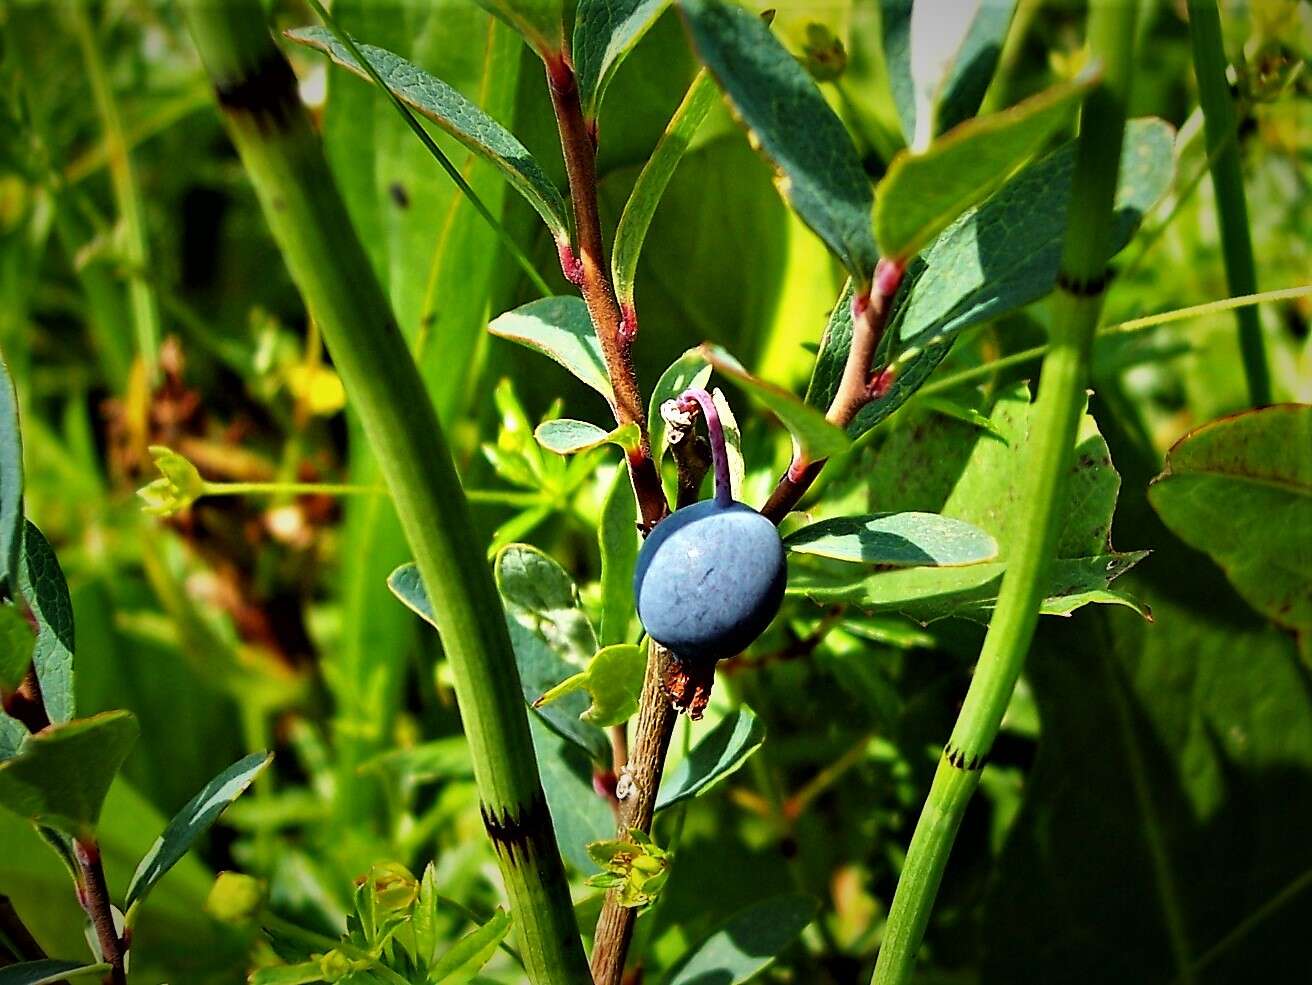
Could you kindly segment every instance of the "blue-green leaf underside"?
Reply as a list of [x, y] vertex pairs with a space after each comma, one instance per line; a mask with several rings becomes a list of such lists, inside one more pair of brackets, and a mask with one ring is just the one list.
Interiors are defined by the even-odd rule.
[[210, 828], [227, 807], [241, 795], [272, 760], [272, 753], [260, 752], [251, 754], [233, 764], [210, 780], [170, 821], [137, 866], [127, 889], [125, 906], [129, 908], [136, 902], [145, 898], [158, 882], [190, 849], [198, 838]]
[[800, 528], [784, 538], [785, 547], [793, 553], [808, 554], [837, 560], [902, 567], [970, 565], [990, 560], [998, 555], [998, 546], [993, 537], [969, 523], [932, 513], [906, 512], [831, 518]]
[[[393, 94], [409, 107], [436, 124], [469, 149], [499, 169], [510, 183], [538, 212], [557, 241], [568, 241], [568, 226], [566, 205], [560, 192], [522, 143], [509, 131], [451, 86], [396, 54], [374, 46], [356, 42], [357, 46]], [[327, 54], [333, 61], [367, 81], [372, 81], [367, 72], [326, 27], [307, 27], [286, 32], [289, 39]]]
[[23, 556], [19, 574], [19, 589], [36, 619], [38, 628], [33, 658], [45, 708], [51, 722], [60, 723], [70, 721], [75, 713], [74, 676], [74, 617], [66, 579], [52, 547], [35, 525], [26, 521], [23, 542]]
[[534, 301], [499, 316], [491, 322], [489, 329], [493, 335], [514, 341], [548, 356], [573, 374], [578, 379], [612, 402], [613, 396], [600, 344], [593, 328], [585, 302], [577, 296], [555, 296]]
[[745, 761], [765, 740], [765, 726], [750, 709], [744, 706], [725, 718], [697, 742], [687, 756], [666, 775], [659, 791], [654, 810], [658, 811], [703, 793], [742, 766]]
[[730, 103], [777, 174], [777, 185], [795, 210], [861, 284], [869, 281], [879, 255], [871, 223], [873, 192], [850, 136], [799, 61], [780, 43], [761, 18], [740, 6], [720, 0], [680, 0], [696, 51], [726, 93]]
[[672, 0], [578, 0], [571, 50], [582, 110], [587, 118], [596, 118], [607, 87], [620, 63], [669, 5]]

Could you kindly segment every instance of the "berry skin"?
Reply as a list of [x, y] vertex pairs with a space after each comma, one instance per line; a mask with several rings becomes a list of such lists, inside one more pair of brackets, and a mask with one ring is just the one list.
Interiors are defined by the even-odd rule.
[[745, 504], [716, 498], [685, 506], [658, 524], [641, 548], [633, 581], [639, 618], [650, 637], [667, 648], [683, 663], [721, 660], [741, 652], [763, 632], [780, 609], [786, 583], [785, 553], [778, 531], [770, 521]]

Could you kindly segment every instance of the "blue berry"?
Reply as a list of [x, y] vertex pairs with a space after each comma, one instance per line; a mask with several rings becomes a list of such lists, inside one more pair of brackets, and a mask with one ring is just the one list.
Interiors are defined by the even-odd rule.
[[637, 561], [634, 584], [639, 618], [650, 637], [670, 650], [682, 662], [714, 661], [740, 653], [765, 630], [780, 608], [786, 583], [785, 551], [775, 525], [743, 503], [716, 498], [686, 506], [659, 523], [643, 545]]

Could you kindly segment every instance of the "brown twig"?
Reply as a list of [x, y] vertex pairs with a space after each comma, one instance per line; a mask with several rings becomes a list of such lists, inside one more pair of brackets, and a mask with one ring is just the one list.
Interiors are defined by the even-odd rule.
[[125, 966], [126, 943], [119, 935], [114, 919], [112, 906], [104, 874], [99, 846], [95, 839], [74, 839], [74, 854], [80, 870], [79, 893], [83, 907], [91, 921], [97, 935], [103, 960], [111, 966], [104, 980], [107, 985], [126, 985]]
[[632, 359], [635, 319], [624, 319], [610, 277], [601, 230], [597, 191], [595, 131], [583, 117], [574, 71], [563, 54], [547, 62], [547, 79], [557, 121], [568, 178], [575, 220], [578, 254], [577, 258], [562, 250], [562, 261], [567, 277], [579, 286], [600, 343], [614, 395], [613, 408], [618, 424], [637, 424], [640, 434], [640, 446], [627, 455], [629, 472], [644, 530], [650, 531], [669, 511], [650, 449], [645, 410]]
[[[620, 805], [619, 831], [623, 834], [634, 828], [646, 832], [650, 830], [665, 759], [677, 714], [663, 692], [662, 679], [666, 664], [671, 658], [667, 651], [652, 643], [628, 766], [621, 772], [616, 792]], [[591, 964], [595, 985], [620, 985], [637, 911], [619, 904], [617, 891], [613, 890], [607, 896], [596, 929]]]
[[[869, 293], [857, 293], [852, 301], [853, 327], [852, 342], [839, 386], [826, 414], [826, 419], [840, 428], [846, 428], [865, 405], [884, 393], [893, 380], [887, 371], [875, 372], [873, 363], [905, 267], [896, 261], [879, 260]], [[823, 468], [826, 460], [808, 460], [795, 458], [762, 508], [761, 513], [777, 524], [797, 505]]]

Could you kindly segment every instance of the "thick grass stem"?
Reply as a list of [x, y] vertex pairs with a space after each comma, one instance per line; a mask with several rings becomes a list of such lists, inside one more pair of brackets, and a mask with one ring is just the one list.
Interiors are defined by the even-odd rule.
[[451, 671], [481, 799], [484, 822], [498, 856], [530, 982], [567, 985], [586, 980], [587, 966], [534, 755], [519, 678], [502, 607], [469, 516], [467, 503], [442, 429], [419, 374], [334, 183], [321, 144], [298, 97], [295, 77], [269, 35], [258, 0], [191, 0], [183, 6], [233, 138], [293, 278], [315, 318], [382, 471], [433, 606]]
[[1007, 568], [974, 676], [915, 829], [890, 912], [873, 979], [874, 985], [902, 985], [912, 979], [918, 951], [958, 828], [1005, 713], [1036, 628], [1046, 572], [1054, 552], [1060, 499], [1084, 403], [1092, 342], [1102, 305], [1110, 247], [1112, 211], [1126, 112], [1137, 6], [1118, 0], [1095, 0], [1090, 9], [1088, 44], [1091, 55], [1104, 63], [1103, 84], [1085, 100], [1077, 148], [1072, 205], [1052, 315], [1052, 328], [1035, 409], [1019, 510], [1026, 519], [1009, 546]]

